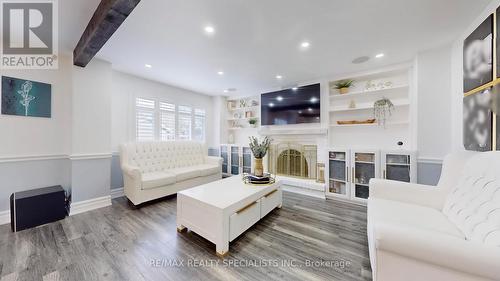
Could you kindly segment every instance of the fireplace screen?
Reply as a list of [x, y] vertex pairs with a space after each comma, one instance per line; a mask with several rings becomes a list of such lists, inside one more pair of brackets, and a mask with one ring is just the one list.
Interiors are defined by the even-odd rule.
[[280, 143], [280, 144], [271, 145], [269, 161], [269, 166], [271, 173], [294, 177], [315, 179], [316, 175], [316, 171], [317, 147], [312, 145], [304, 145], [289, 143]]

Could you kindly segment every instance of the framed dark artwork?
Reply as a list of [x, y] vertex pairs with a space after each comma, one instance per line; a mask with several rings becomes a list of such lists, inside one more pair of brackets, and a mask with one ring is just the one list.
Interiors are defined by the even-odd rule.
[[51, 85], [44, 83], [21, 79], [4, 76], [2, 76], [2, 94], [1, 113], [5, 115], [13, 115], [39, 117], [51, 118]]
[[465, 39], [463, 49], [463, 74], [464, 92], [467, 93], [481, 86], [493, 81], [493, 15], [490, 15], [484, 22]]
[[488, 151], [492, 150], [492, 115], [491, 105], [492, 89], [488, 88], [480, 92], [464, 97], [463, 102], [463, 142], [466, 150], [477, 151]]

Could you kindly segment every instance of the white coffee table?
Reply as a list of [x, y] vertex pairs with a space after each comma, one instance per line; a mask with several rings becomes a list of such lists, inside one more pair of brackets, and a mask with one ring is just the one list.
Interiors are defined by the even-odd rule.
[[228, 253], [229, 247], [229, 242], [233, 240], [270, 212], [277, 207], [281, 209], [282, 203], [282, 196], [281, 183], [278, 181], [269, 185], [248, 185], [243, 183], [241, 176], [235, 176], [206, 184], [182, 191], [177, 193], [177, 229], [180, 233], [187, 228], [215, 244], [217, 256], [223, 257]]

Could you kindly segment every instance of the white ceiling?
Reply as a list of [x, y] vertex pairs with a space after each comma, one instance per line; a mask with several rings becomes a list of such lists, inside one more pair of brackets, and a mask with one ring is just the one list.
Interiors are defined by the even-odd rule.
[[[417, 52], [449, 43], [461, 33], [487, 5], [489, 0], [337, 0], [143, 0], [98, 54], [99, 58], [112, 62], [115, 69], [150, 79], [211, 95], [226, 95], [222, 89], [238, 88], [234, 95], [246, 95], [257, 94], [265, 90], [287, 86], [304, 81], [309, 81], [411, 60]], [[364, 55], [373, 56], [382, 52], [386, 54], [385, 58], [371, 60], [366, 64], [355, 65], [350, 62], [355, 58]], [[304, 39], [312, 43], [308, 51], [302, 51], [299, 45]], [[207, 24], [215, 27], [215, 34], [208, 36], [203, 29]], [[275, 78], [276, 74], [284, 75], [282, 81]], [[216, 73], [221, 69], [226, 73], [222, 77]], [[145, 68], [144, 64], [152, 64], [152, 69]]]
[[59, 32], [59, 52], [65, 54], [72, 54], [73, 51], [90, 20], [100, 1], [101, 0], [63, 0], [58, 2], [59, 18], [58, 16], [59, 26], [58, 24]]

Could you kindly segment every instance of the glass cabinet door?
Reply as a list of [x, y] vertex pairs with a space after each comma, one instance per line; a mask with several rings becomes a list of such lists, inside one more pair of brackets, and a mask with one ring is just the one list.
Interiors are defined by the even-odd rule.
[[329, 154], [329, 181], [328, 192], [343, 195], [347, 195], [347, 169], [346, 156], [347, 158], [346, 152], [330, 151]]
[[239, 161], [240, 161], [239, 151], [239, 147], [233, 146], [231, 146], [231, 174], [234, 175], [238, 175], [239, 173], [239, 169], [240, 165]]
[[228, 147], [226, 146], [221, 146], [220, 154], [223, 160], [222, 163], [222, 173], [224, 174], [228, 172]]
[[243, 147], [242, 150], [242, 169], [243, 173], [251, 173], [252, 161], [252, 153], [250, 148], [248, 147]]
[[406, 182], [410, 182], [411, 178], [411, 159], [410, 155], [385, 154], [385, 158], [384, 177], [386, 179], [399, 181]]
[[370, 179], [376, 177], [376, 153], [368, 153], [354, 152], [354, 158], [353, 173], [354, 177], [353, 181], [354, 187], [354, 196], [357, 198], [367, 199], [369, 196], [369, 183]]

